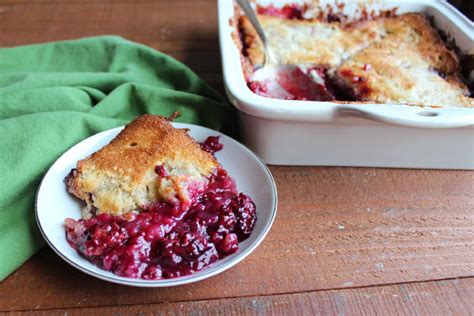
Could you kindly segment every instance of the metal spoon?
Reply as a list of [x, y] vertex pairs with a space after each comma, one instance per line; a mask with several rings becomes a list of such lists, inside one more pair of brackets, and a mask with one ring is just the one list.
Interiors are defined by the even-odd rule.
[[334, 99], [333, 95], [319, 82], [324, 79], [317, 80], [311, 75], [311, 71], [305, 67], [298, 65], [287, 64], [278, 59], [269, 47], [269, 43], [264, 31], [257, 18], [248, 0], [236, 0], [255, 29], [262, 43], [265, 54], [263, 65], [254, 71], [252, 78], [253, 81], [264, 83], [266, 87], [266, 94], [271, 97], [282, 99], [292, 99], [296, 98], [300, 99], [319, 100], [325, 101]]
[[275, 56], [269, 48], [268, 40], [262, 27], [259, 22], [257, 17], [248, 0], [236, 0], [236, 1], [243, 11], [256, 31], [262, 43], [264, 50], [265, 54], [263, 63], [262, 68], [266, 64], [272, 62], [277, 63]]
[[236, 0], [236, 1], [243, 11], [254, 28], [262, 43], [264, 51], [264, 59], [262, 64], [255, 68], [252, 77], [253, 81], [264, 83], [269, 96], [281, 99], [286, 99], [292, 97], [282, 86], [282, 82], [281, 78], [290, 72], [294, 66], [280, 64], [275, 56], [270, 49], [269, 46], [268, 40], [262, 27], [259, 22], [257, 17], [248, 0]]

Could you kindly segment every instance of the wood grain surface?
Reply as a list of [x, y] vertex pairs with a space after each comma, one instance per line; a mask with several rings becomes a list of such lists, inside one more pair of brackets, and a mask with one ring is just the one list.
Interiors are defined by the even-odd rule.
[[[260, 247], [239, 265], [215, 277], [195, 284], [165, 289], [141, 289], [112, 284], [90, 277], [67, 265], [46, 247], [0, 284], [0, 311], [36, 312], [40, 314], [190, 314], [292, 314], [419, 314], [423, 315], [474, 314], [474, 172], [460, 171], [377, 169], [363, 168], [271, 167], [279, 192], [278, 216], [270, 233]], [[217, 31], [216, 4], [213, 0], [138, 1], [64, 0], [16, 1], [0, 0], [0, 46], [9, 46], [103, 34], [116, 34], [163, 51], [184, 62], [218, 90], [223, 92]]]
[[[466, 279], [372, 287], [366, 288], [297, 293], [282, 295], [247, 297], [236, 299], [222, 299], [139, 305], [108, 306], [97, 308], [83, 308], [53, 309], [33, 312], [29, 314], [36, 315], [97, 315], [106, 313], [117, 315], [135, 314], [144, 315], [208, 315], [212, 314], [227, 315], [292, 315], [399, 315], [403, 314], [434, 315], [453, 315], [455, 311], [460, 315], [469, 315], [474, 309], [474, 279]], [[20, 312], [12, 314], [23, 314]]]
[[[0, 310], [72, 308], [129, 304], [147, 304], [296, 293], [397, 283], [466, 277], [472, 276], [474, 269], [474, 186], [474, 173], [458, 171], [402, 170], [353, 168], [270, 167], [279, 188], [280, 203], [278, 216], [270, 233], [262, 245], [242, 263], [227, 272], [199, 283], [168, 289], [138, 289], [106, 283], [85, 275], [64, 263], [48, 249], [42, 251], [0, 285], [0, 292], [3, 298], [0, 302]], [[29, 293], [25, 301], [25, 291]]]

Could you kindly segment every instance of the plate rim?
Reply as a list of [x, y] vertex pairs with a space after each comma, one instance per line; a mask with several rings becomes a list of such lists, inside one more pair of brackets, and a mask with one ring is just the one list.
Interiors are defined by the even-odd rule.
[[270, 181], [271, 187], [272, 202], [273, 206], [271, 210], [270, 219], [263, 228], [262, 232], [252, 244], [232, 260], [220, 267], [213, 269], [212, 265], [207, 267], [210, 271], [197, 276], [189, 275], [175, 278], [156, 280], [148, 280], [129, 278], [117, 276], [113, 274], [109, 276], [100, 274], [70, 260], [67, 255], [62, 253], [47, 236], [41, 224], [38, 213], [38, 199], [45, 179], [51, 171], [53, 166], [68, 152], [83, 142], [92, 137], [99, 137], [98, 135], [118, 132], [126, 126], [124, 125], [102, 131], [89, 136], [76, 143], [62, 153], [48, 168], [44, 174], [37, 188], [35, 199], [35, 218], [37, 226], [49, 247], [60, 257], [71, 266], [89, 275], [99, 279], [113, 283], [135, 287], [140, 287], [153, 288], [177, 286], [196, 282], [210, 278], [227, 270], [233, 267], [247, 257], [258, 247], [268, 234], [276, 217], [278, 206], [278, 193], [276, 183], [271, 172], [266, 164], [258, 155], [241, 143], [233, 138], [221, 132], [202, 126], [194, 124], [177, 122], [172, 122], [173, 126], [179, 128], [193, 128], [202, 129], [208, 133], [216, 133], [220, 136], [224, 136], [230, 141], [249, 154], [254, 157], [263, 168]]

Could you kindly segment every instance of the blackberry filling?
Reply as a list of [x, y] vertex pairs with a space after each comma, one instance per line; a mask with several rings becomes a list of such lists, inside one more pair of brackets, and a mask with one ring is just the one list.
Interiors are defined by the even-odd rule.
[[[153, 280], [178, 277], [191, 274], [208, 266], [220, 259], [237, 251], [239, 243], [250, 236], [256, 221], [256, 208], [251, 198], [244, 194], [238, 193], [234, 180], [221, 167], [210, 177], [207, 189], [201, 193], [184, 213], [176, 211], [180, 206], [160, 201], [148, 206], [141, 212], [128, 213], [122, 216], [114, 216], [107, 214], [102, 214], [87, 220], [75, 220], [69, 218], [65, 220], [66, 238], [69, 244], [82, 256], [104, 270], [111, 271], [120, 276]], [[210, 137], [200, 146], [213, 154], [223, 148], [218, 137]], [[164, 167], [156, 166], [155, 171], [158, 175], [165, 175]]]

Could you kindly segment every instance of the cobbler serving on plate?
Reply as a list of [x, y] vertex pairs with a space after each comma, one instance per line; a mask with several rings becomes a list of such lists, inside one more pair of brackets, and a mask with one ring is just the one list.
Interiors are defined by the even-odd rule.
[[174, 128], [168, 119], [160, 116], [144, 115], [129, 124], [105, 147], [77, 163], [77, 167], [71, 171], [66, 180], [67, 190], [86, 203], [80, 220], [68, 218], [64, 221], [67, 241], [81, 255], [97, 266], [120, 276], [153, 280], [178, 277], [191, 274], [238, 250], [239, 243], [250, 236], [256, 221], [256, 206], [250, 197], [238, 191], [233, 179], [215, 158], [214, 153], [224, 148], [217, 136], [211, 136], [201, 145], [190, 137], [187, 130]]
[[245, 77], [251, 90], [262, 96], [282, 99], [345, 102], [359, 102], [399, 104], [440, 107], [474, 107], [474, 102], [465, 76], [461, 74], [461, 58], [441, 37], [425, 15], [421, 13], [396, 14], [396, 10], [376, 13], [360, 11], [360, 17], [351, 20], [344, 13], [344, 5], [324, 8], [318, 6], [290, 4], [280, 7], [270, 6], [257, 6], [258, 18], [267, 36], [270, 50], [276, 55], [279, 65], [266, 65], [262, 68], [265, 57], [262, 43], [247, 17], [238, 14], [236, 24], [239, 36], [236, 41], [242, 52]]

